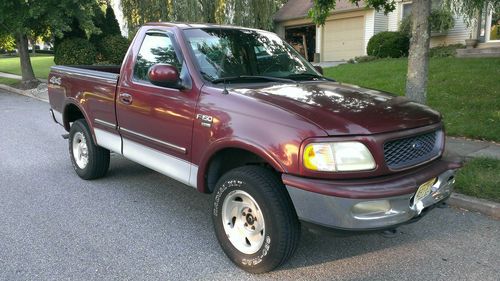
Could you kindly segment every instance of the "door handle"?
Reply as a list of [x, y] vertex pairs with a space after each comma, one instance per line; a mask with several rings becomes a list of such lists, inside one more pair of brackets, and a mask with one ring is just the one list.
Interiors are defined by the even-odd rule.
[[120, 93], [119, 96], [119, 100], [124, 104], [128, 105], [132, 104], [133, 99], [131, 95], [127, 93]]

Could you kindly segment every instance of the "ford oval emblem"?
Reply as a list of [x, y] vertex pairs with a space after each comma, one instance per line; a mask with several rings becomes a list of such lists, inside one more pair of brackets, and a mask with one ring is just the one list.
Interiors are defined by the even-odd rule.
[[418, 150], [422, 149], [423, 145], [424, 144], [420, 141], [415, 141], [414, 143], [413, 141], [412, 147], [413, 149]]

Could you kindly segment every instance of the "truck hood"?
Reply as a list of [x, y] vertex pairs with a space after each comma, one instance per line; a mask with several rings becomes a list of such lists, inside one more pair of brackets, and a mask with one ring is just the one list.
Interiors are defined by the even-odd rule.
[[347, 135], [361, 135], [372, 134], [416, 128], [440, 122], [441, 118], [439, 113], [426, 106], [411, 101], [404, 97], [397, 96], [384, 92], [352, 85], [328, 81], [324, 82], [309, 82], [293, 84], [277, 85], [256, 88], [252, 85], [248, 87], [230, 89], [235, 93], [249, 96], [261, 102], [268, 103], [287, 111], [292, 112], [309, 120], [327, 132], [330, 136]]

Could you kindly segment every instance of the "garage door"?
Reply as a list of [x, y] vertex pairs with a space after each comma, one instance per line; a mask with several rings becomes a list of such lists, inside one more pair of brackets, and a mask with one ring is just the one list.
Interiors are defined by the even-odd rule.
[[358, 56], [364, 55], [364, 17], [356, 17], [332, 20], [325, 23], [323, 35], [324, 36], [323, 45], [323, 61], [331, 61], [346, 60]]

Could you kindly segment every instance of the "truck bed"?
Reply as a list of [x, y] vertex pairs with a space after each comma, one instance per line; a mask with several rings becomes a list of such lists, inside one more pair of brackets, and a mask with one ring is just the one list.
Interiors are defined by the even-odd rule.
[[[63, 110], [69, 101], [76, 106], [80, 106], [83, 111], [88, 113], [87, 118], [92, 124], [96, 118], [111, 123], [116, 124], [114, 103], [116, 88], [120, 72], [120, 65], [111, 65], [95, 66], [79, 65], [77, 66], [52, 66], [49, 78], [49, 101], [54, 112], [55, 118], [59, 123], [65, 127], [69, 127], [68, 120], [62, 120]], [[83, 103], [77, 102], [83, 98], [86, 101]], [[93, 111], [87, 109], [89, 106], [93, 108]]]

